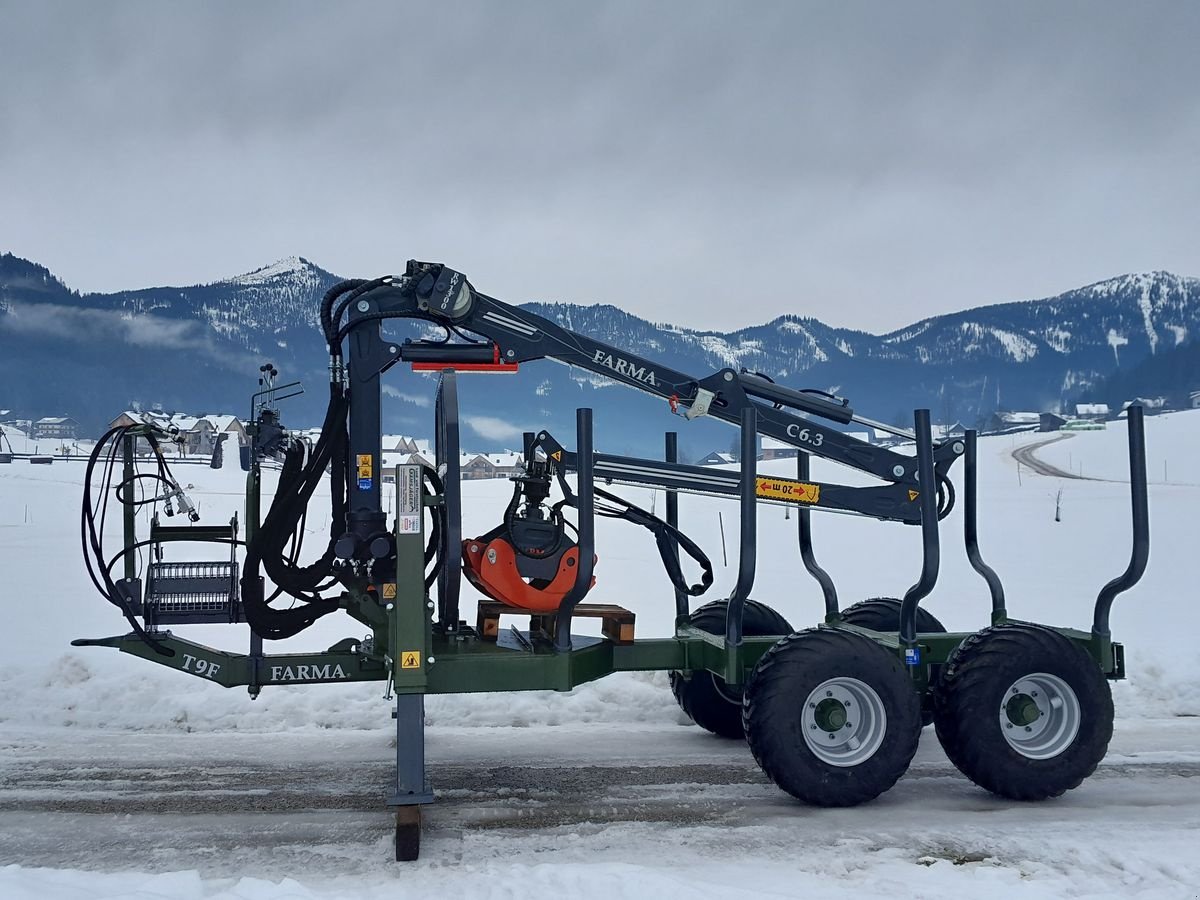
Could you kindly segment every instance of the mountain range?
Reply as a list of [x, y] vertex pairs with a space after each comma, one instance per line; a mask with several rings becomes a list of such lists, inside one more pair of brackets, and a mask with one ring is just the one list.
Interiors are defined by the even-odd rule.
[[[830, 326], [800, 312], [729, 333], [695, 330], [647, 321], [613, 306], [536, 302], [521, 307], [583, 333], [699, 377], [725, 366], [743, 367], [796, 387], [822, 388], [847, 397], [865, 416], [898, 424], [910, 422], [913, 407], [931, 407], [936, 421], [974, 423], [998, 409], [1055, 410], [1113, 373], [1200, 336], [1200, 280], [1161, 271], [1116, 277], [1045, 299], [1002, 303], [924, 319], [902, 329], [881, 335]], [[285, 381], [302, 380], [308, 393], [284, 405], [285, 422], [298, 427], [318, 423], [325, 403], [326, 351], [316, 322], [319, 297], [341, 278], [301, 257], [292, 257], [246, 274], [205, 285], [84, 294], [71, 290], [43, 266], [8, 253], [0, 257], [0, 407], [22, 416], [70, 415], [93, 433], [129, 406], [198, 412], [227, 411], [247, 415], [260, 364], [272, 361]], [[475, 376], [462, 384], [464, 443], [477, 450], [517, 445], [522, 431], [546, 427], [572, 444], [573, 409], [585, 405], [595, 408], [598, 449], [658, 455], [664, 430], [678, 427], [683, 454], [693, 457], [728, 447], [733, 434], [716, 423], [669, 419], [662, 403], [588, 372], [543, 364], [527, 364], [498, 391]], [[431, 433], [434, 376], [394, 372], [385, 377], [385, 430], [421, 436]], [[1163, 386], [1182, 393], [1199, 383]], [[798, 293], [797, 310], [807, 303]]]

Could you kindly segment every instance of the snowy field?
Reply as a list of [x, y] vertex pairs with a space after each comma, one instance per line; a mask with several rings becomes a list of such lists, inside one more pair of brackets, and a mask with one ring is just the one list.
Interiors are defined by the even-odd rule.
[[[956, 774], [928, 729], [910, 773], [878, 801], [852, 810], [815, 810], [798, 805], [765, 781], [743, 745], [714, 739], [681, 718], [662, 674], [614, 676], [571, 692], [428, 698], [429, 765], [439, 802], [428, 810], [421, 862], [390, 864], [390, 819], [382, 805], [392, 765], [391, 722], [380, 684], [267, 688], [258, 700], [104, 649], [72, 650], [69, 639], [122, 633], [124, 620], [92, 591], [80, 558], [77, 522], [83, 463], [0, 466], [0, 582], [8, 634], [0, 682], [0, 897], [271, 898], [421, 896], [782, 896], [1098, 896], [1197, 897], [1200, 888], [1200, 667], [1194, 511], [1200, 496], [1200, 412], [1147, 419], [1153, 545], [1147, 577], [1113, 608], [1113, 637], [1125, 642], [1130, 680], [1113, 686], [1119, 721], [1110, 755], [1095, 777], [1060, 800], [1031, 806], [996, 800]], [[1130, 536], [1123, 422], [1039, 449], [1039, 458], [1098, 480], [1059, 480], [1017, 470], [1011, 451], [1044, 435], [981, 440], [980, 531], [984, 555], [1005, 580], [1010, 615], [1086, 628], [1097, 589], [1126, 566]], [[835, 515], [814, 515], [817, 554], [836, 579], [844, 605], [869, 596], [901, 594], [919, 574], [918, 530]], [[670, 634], [674, 602], [652, 541], [642, 528], [600, 519], [596, 602], [619, 602], [637, 612], [639, 637]], [[820, 619], [820, 592], [799, 564], [794, 515], [763, 505], [756, 598], [777, 608], [798, 628]], [[976, 630], [987, 621], [987, 590], [965, 561], [957, 513], [944, 524], [942, 580], [925, 604], [952, 630]], [[708, 498], [682, 497], [681, 522], [718, 566], [710, 598], [728, 594], [736, 574], [736, 506]], [[241, 506], [243, 472], [179, 466], [208, 525], [225, 520]], [[466, 482], [466, 534], [483, 533], [498, 522], [510, 490], [507, 482]], [[363, 630], [350, 619], [331, 615], [284, 647], [318, 649]], [[234, 650], [246, 647], [242, 627], [180, 629], [186, 637]], [[309, 520], [311, 551], [322, 541], [329, 515], [319, 495]], [[623, 495], [662, 512], [663, 495], [629, 488]], [[814, 477], [843, 482], [851, 472], [817, 462]], [[731, 559], [723, 568], [718, 510], [722, 512]], [[763, 472], [792, 472], [794, 461], [762, 463]], [[1060, 487], [1063, 522], [1053, 521]]]

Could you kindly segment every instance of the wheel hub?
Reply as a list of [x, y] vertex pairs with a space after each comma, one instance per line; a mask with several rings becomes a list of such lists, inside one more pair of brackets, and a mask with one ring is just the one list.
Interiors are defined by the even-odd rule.
[[1076, 739], [1081, 721], [1080, 703], [1073, 689], [1060, 677], [1046, 673], [1032, 673], [1017, 680], [1005, 692], [998, 710], [999, 723], [1006, 742], [1021, 755], [1034, 760], [1050, 759], [1064, 752]]
[[886, 734], [887, 718], [880, 695], [862, 680], [848, 677], [838, 677], [826, 681], [817, 686], [805, 700], [801, 723], [804, 740], [814, 755], [824, 762], [834, 766], [847, 767], [858, 765], [869, 759], [878, 751]]

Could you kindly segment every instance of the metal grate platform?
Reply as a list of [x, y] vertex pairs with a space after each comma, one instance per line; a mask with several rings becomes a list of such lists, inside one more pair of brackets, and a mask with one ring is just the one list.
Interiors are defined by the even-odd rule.
[[159, 562], [150, 564], [144, 610], [148, 624], [217, 623], [236, 622], [240, 620], [240, 604], [237, 565], [229, 561], [214, 562]]
[[[160, 526], [156, 521], [152, 523], [151, 536], [155, 542], [153, 556], [155, 560], [148, 566], [143, 613], [147, 629], [155, 629], [162, 625], [235, 623], [243, 620], [239, 587], [239, 568], [236, 558], [236, 519], [227, 526]], [[230, 542], [230, 556], [223, 560], [166, 562], [162, 560], [162, 543], [179, 540], [188, 541], [222, 540]]]

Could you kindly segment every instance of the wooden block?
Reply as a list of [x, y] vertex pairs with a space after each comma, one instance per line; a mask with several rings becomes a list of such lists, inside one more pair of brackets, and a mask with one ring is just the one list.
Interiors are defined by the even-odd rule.
[[[477, 633], [482, 640], [497, 640], [501, 615], [528, 615], [530, 619], [530, 632], [552, 636], [556, 619], [556, 613], [534, 613], [496, 601], [480, 601], [478, 605], [477, 622]], [[602, 622], [602, 634], [609, 640], [617, 644], [633, 643], [635, 630], [635, 614], [619, 606], [610, 604], [580, 604], [574, 610], [573, 617], [600, 618]]]

